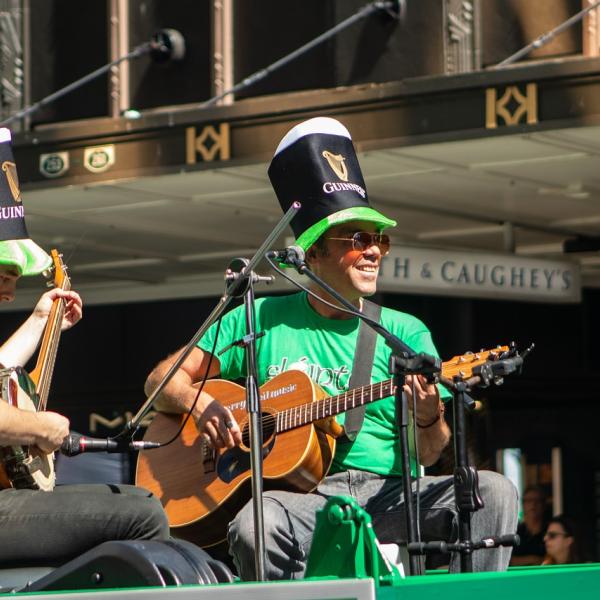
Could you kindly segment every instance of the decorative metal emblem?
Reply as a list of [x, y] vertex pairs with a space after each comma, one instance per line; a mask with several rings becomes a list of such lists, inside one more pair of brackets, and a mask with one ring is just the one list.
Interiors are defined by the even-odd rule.
[[115, 149], [114, 145], [106, 145], [108, 146], [94, 147], [84, 149], [84, 159], [83, 164], [86, 169], [93, 173], [100, 173], [108, 170], [115, 162]]
[[326, 150], [322, 152], [322, 156], [326, 159], [329, 165], [334, 172], [341, 181], [348, 182], [348, 173], [347, 168], [345, 162], [345, 157], [340, 154], [336, 155]]
[[2, 170], [6, 173], [7, 182], [13, 197], [16, 202], [21, 202], [21, 195], [16, 165], [14, 162], [8, 161], [4, 161], [1, 166]]
[[196, 164], [198, 153], [206, 163], [216, 160], [229, 160], [231, 156], [230, 151], [230, 129], [228, 123], [221, 123], [217, 128], [212, 125], [206, 125], [197, 136], [195, 127], [188, 127], [186, 130], [186, 164]]
[[44, 177], [51, 178], [56, 178], [62, 176], [69, 170], [70, 167], [69, 152], [56, 152], [54, 153], [49, 153], [41, 154], [39, 160], [39, 171]]
[[[486, 128], [490, 129], [498, 127], [498, 118], [501, 117], [504, 121], [505, 125], [510, 126], [518, 124], [524, 116], [526, 119], [526, 123], [530, 125], [538, 123], [537, 108], [537, 84], [533, 83], [526, 84], [526, 91], [524, 95], [516, 85], [511, 86], [507, 86], [502, 96], [498, 100], [496, 88], [490, 88], [486, 89]], [[511, 100], [516, 104], [511, 114], [510, 109], [508, 105]]]

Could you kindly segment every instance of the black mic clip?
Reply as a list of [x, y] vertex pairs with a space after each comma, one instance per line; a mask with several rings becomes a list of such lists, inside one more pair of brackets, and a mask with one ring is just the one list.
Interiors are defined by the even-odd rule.
[[274, 260], [282, 264], [295, 267], [298, 269], [305, 264], [305, 251], [300, 246], [292, 245], [283, 250], [276, 250], [267, 252], [265, 256], [269, 259]]

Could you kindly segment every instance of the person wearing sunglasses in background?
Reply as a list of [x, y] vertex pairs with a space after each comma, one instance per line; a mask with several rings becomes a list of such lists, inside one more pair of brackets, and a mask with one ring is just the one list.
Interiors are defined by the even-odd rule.
[[546, 556], [541, 564], [548, 565], [573, 564], [585, 562], [576, 533], [576, 528], [575, 524], [571, 518], [565, 515], [558, 515], [551, 518], [548, 523], [547, 529], [544, 535], [544, 540], [546, 551]]
[[[284, 213], [296, 199], [303, 204], [291, 224], [298, 246], [306, 251], [306, 261], [311, 270], [361, 311], [368, 305], [364, 299], [375, 294], [380, 263], [390, 247], [390, 238], [383, 231], [397, 224], [371, 207], [350, 134], [342, 124], [331, 118], [314, 118], [296, 126], [284, 136], [269, 167], [269, 176]], [[363, 423], [356, 437], [339, 439], [330, 471], [313, 492], [268, 491], [264, 493], [264, 515], [268, 580], [303, 577], [315, 523], [315, 512], [323, 507], [329, 497], [342, 494], [354, 496], [372, 517], [377, 536], [382, 544], [405, 541], [402, 488], [402, 469], [394, 398], [390, 396], [366, 406]], [[304, 292], [256, 300], [256, 331], [265, 334], [256, 341], [259, 385], [290, 369], [300, 369], [332, 396], [350, 388], [360, 320], [344, 311], [334, 299], [311, 282], [310, 289], [329, 303], [323, 303]], [[427, 466], [435, 463], [450, 437], [440, 391], [421, 376], [408, 377], [405, 389], [412, 406], [413, 388], [416, 393], [416, 424], [421, 464]], [[486, 507], [473, 515], [473, 538], [515, 532], [517, 523], [517, 493], [510, 482], [496, 473], [480, 472], [480, 486]], [[457, 522], [452, 477], [424, 477], [420, 481], [422, 530], [425, 539], [455, 539]], [[212, 326], [158, 397], [158, 409], [185, 413], [193, 404], [197, 390], [192, 385], [205, 377], [217, 329]], [[204, 391], [192, 411], [199, 431], [217, 448], [234, 447], [242, 442], [241, 430], [230, 411]], [[236, 347], [217, 357], [218, 350], [247, 334], [243, 306], [228, 313], [222, 320], [217, 348], [208, 375], [234, 380], [245, 375], [244, 350]], [[241, 578], [253, 580], [255, 561], [252, 505], [250, 501], [229, 525], [228, 544]], [[419, 319], [407, 314], [382, 307], [379, 322], [416, 351], [437, 355], [429, 330]], [[474, 552], [475, 570], [501, 570], [508, 566], [510, 548]], [[388, 363], [390, 352], [383, 339], [377, 336], [370, 382], [389, 380]], [[150, 393], [175, 361], [177, 353], [161, 362], [148, 377], [146, 391]], [[453, 559], [450, 570], [457, 570], [458, 561]]]
[[541, 564], [546, 553], [544, 542], [544, 535], [548, 521], [546, 495], [544, 490], [541, 486], [533, 485], [526, 488], [522, 496], [523, 508], [523, 519], [519, 524], [517, 530], [520, 540], [519, 545], [513, 549], [510, 566], [518, 566], [537, 565]]

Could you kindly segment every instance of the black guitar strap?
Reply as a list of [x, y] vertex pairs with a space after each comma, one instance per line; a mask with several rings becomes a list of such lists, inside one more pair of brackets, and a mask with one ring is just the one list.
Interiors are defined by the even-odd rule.
[[[370, 384], [377, 335], [375, 331], [361, 320], [357, 340], [351, 377], [349, 383], [349, 389]], [[366, 407], [363, 405], [346, 411], [345, 426], [345, 437], [341, 437], [340, 441], [354, 441], [362, 426]], [[367, 300], [363, 299], [363, 314], [379, 323], [381, 313], [381, 306]]]

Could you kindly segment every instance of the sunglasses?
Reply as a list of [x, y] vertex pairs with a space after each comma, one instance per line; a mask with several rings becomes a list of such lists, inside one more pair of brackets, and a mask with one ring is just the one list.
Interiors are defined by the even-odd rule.
[[546, 532], [544, 537], [548, 537], [550, 539], [554, 539], [557, 537], [570, 537], [566, 534], [561, 532], [547, 531], [549, 532]]
[[377, 245], [383, 256], [389, 253], [391, 243], [388, 235], [386, 234], [365, 232], [357, 232], [349, 238], [328, 237], [327, 239], [342, 241], [352, 242], [353, 251], [354, 250], [363, 252], [373, 245]]

